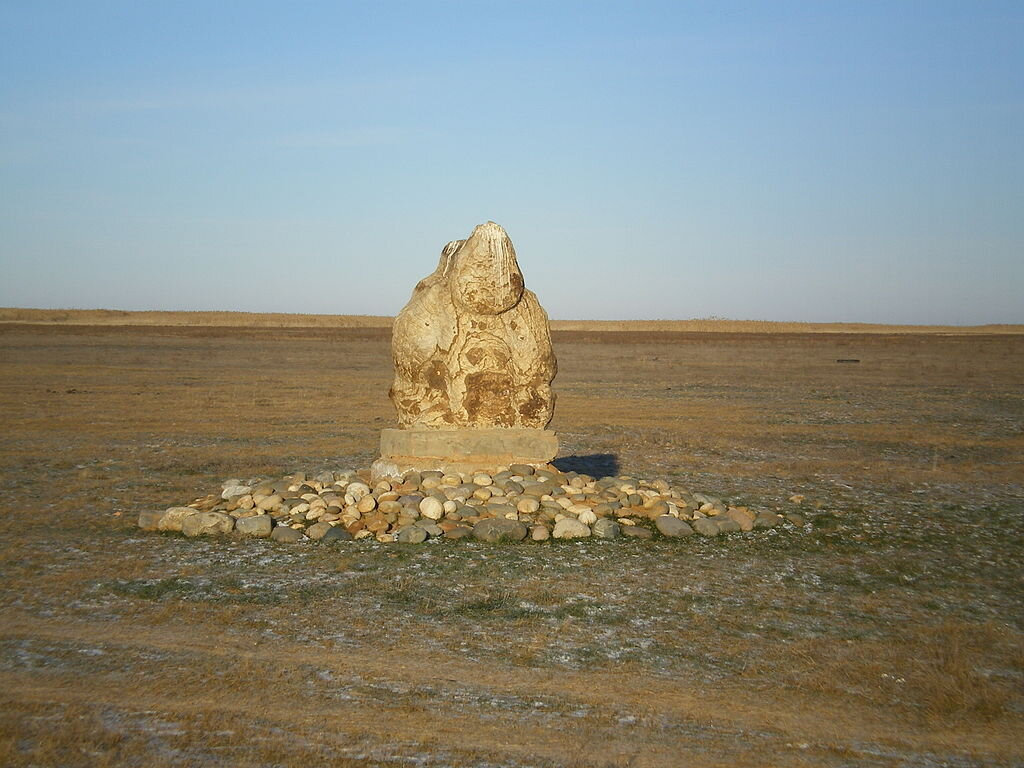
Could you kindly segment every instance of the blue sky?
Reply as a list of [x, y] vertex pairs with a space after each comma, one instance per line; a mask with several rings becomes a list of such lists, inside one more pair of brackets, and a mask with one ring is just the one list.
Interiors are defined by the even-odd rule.
[[682, 319], [715, 315], [739, 319], [971, 324], [1024, 321], [1024, 4], [1017, 2], [459, 2], [0, 2], [0, 306], [395, 314], [419, 279], [433, 269], [441, 247], [489, 219], [506, 226], [527, 281], [554, 319]]

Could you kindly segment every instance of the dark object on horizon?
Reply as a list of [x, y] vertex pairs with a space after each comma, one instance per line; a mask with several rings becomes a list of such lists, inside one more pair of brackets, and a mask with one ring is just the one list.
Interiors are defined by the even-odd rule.
[[839, 363], [859, 363], [860, 361], [859, 359], [847, 358], [845, 359], [837, 359], [836, 362]]

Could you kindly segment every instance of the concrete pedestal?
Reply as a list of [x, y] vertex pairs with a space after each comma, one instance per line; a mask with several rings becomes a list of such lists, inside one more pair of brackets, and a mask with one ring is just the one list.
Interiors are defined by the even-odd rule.
[[415, 428], [411, 429], [384, 429], [381, 434], [381, 456], [371, 467], [373, 478], [398, 477], [410, 470], [438, 470], [449, 472], [493, 471], [498, 467], [517, 463], [541, 466], [553, 460], [557, 454], [558, 442], [556, 434], [549, 430], [518, 428], [494, 428], [430, 429]]

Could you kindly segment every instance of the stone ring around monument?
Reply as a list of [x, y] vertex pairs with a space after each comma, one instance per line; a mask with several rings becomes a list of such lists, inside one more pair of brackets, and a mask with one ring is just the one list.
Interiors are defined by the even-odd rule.
[[657, 480], [650, 482], [623, 475], [598, 478], [553, 466], [559, 448], [556, 434], [548, 429], [555, 401], [551, 386], [557, 370], [547, 315], [525, 283], [511, 241], [502, 226], [490, 221], [475, 228], [468, 238], [450, 242], [442, 249], [437, 268], [415, 286], [411, 299], [395, 319], [392, 340], [394, 379], [389, 394], [397, 411], [399, 427], [382, 430], [379, 457], [370, 468], [295, 473], [279, 478], [228, 479], [219, 491], [196, 499], [188, 505], [140, 513], [140, 528], [181, 533], [189, 537], [231, 533], [286, 542], [362, 540], [409, 543], [470, 537], [484, 541], [600, 538], [682, 538], [805, 525], [804, 515], [754, 511]]

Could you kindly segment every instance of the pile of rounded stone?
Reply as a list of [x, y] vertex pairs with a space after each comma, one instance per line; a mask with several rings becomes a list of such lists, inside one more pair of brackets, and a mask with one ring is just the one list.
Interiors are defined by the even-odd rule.
[[322, 542], [372, 538], [382, 542], [420, 543], [433, 538], [455, 539], [469, 537], [490, 542], [594, 537], [608, 539], [623, 536], [650, 539], [657, 532], [666, 537], [707, 536], [775, 527], [785, 522], [801, 526], [805, 520], [797, 513], [780, 514], [727, 505], [717, 498], [672, 487], [663, 480], [649, 482], [625, 476], [596, 478], [583, 474], [515, 464], [495, 473], [408, 472], [401, 478], [371, 482], [369, 470], [324, 471], [309, 477], [302, 472], [271, 481], [260, 479], [225, 481], [221, 492], [203, 497], [186, 506], [140, 513], [139, 526], [145, 530], [178, 531], [189, 537], [232, 533], [287, 542], [318, 540]]

